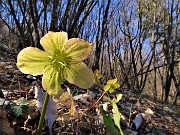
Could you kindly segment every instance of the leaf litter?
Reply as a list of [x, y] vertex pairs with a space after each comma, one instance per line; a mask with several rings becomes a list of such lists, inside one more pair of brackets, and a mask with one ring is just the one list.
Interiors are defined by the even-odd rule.
[[[15, 65], [15, 60], [11, 58], [5, 59], [1, 58], [0, 67], [0, 90], [1, 94], [0, 101], [1, 101], [0, 108], [0, 133], [3, 134], [13, 135], [14, 134], [35, 134], [38, 123], [40, 117], [40, 113], [43, 101], [43, 98], [38, 97], [38, 95], [44, 95], [45, 93], [42, 89], [41, 85], [38, 81], [39, 77], [34, 77], [22, 74], [23, 73], [19, 72]], [[54, 100], [50, 100], [49, 111], [47, 111], [46, 123], [44, 123], [43, 134], [50, 134], [52, 131], [52, 134], [74, 134], [78, 132], [78, 134], [113, 134], [113, 132], [108, 130], [104, 127], [104, 123], [101, 116], [105, 114], [100, 111], [100, 108], [105, 108], [106, 112], [112, 113], [112, 106], [102, 99], [96, 107], [87, 111], [83, 111], [90, 106], [100, 97], [101, 93], [98, 92], [102, 90], [96, 86], [93, 86], [89, 91], [77, 88], [76, 86], [68, 84], [65, 89], [70, 92], [67, 92], [58, 99]], [[170, 106], [167, 104], [155, 103], [146, 97], [145, 97], [140, 100], [139, 101], [137, 96], [129, 91], [120, 91], [120, 93], [124, 95], [117, 98], [123, 98], [116, 104], [119, 110], [123, 117], [120, 124], [125, 135], [128, 134], [152, 134], [156, 135], [160, 134], [169, 135], [178, 135], [180, 132], [180, 110], [178, 106]], [[18, 110], [19, 109], [18, 115], [15, 113], [16, 111], [5, 109], [8, 105], [8, 104], [17, 103], [14, 108]], [[29, 102], [23, 105], [18, 103], [22, 100]], [[28, 106], [26, 113], [23, 113], [24, 105]], [[113, 116], [119, 118], [118, 113]], [[109, 116], [107, 120], [112, 122]], [[119, 126], [117, 122], [116, 121], [116, 125]], [[133, 129], [133, 122], [135, 127]], [[78, 106], [79, 109], [75, 108]]]

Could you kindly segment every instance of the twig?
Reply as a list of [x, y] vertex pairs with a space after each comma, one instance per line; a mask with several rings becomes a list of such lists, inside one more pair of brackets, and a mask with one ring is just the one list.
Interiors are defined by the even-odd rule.
[[96, 105], [102, 98], [106, 92], [102, 92], [104, 93], [100, 96], [102, 97], [99, 97], [99, 98], [94, 104], [83, 111], [84, 112], [85, 112], [91, 109], [96, 106]]

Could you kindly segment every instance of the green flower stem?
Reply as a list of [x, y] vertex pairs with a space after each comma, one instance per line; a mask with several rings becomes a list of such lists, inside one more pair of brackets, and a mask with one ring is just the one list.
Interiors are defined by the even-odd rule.
[[43, 124], [46, 111], [48, 103], [49, 98], [49, 94], [47, 92], [46, 95], [43, 106], [40, 119], [39, 122], [36, 135], [41, 135], [42, 129]]

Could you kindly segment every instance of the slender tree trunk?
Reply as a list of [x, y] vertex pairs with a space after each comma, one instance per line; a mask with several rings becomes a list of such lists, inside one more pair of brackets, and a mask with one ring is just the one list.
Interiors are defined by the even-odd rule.
[[157, 91], [156, 80], [157, 82], [156, 75], [156, 50], [155, 35], [155, 30], [156, 16], [156, 10], [155, 8], [153, 19], [153, 26], [152, 31], [153, 29], [152, 33], [152, 37], [151, 42], [153, 50], [153, 55], [152, 53], [153, 57], [153, 70], [154, 68], [153, 73], [153, 89], [154, 99], [156, 102], [157, 95]]
[[57, 31], [58, 29], [58, 12], [59, 0], [53, 0], [53, 6], [52, 13], [51, 17], [52, 17], [51, 21], [50, 30], [53, 31]]

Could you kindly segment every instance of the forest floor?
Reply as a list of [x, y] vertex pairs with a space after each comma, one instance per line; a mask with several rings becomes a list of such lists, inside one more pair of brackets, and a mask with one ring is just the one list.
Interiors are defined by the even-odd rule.
[[[40, 81], [38, 81], [40, 77], [35, 77], [21, 73], [17, 68], [15, 64], [16, 62], [15, 58], [11, 57], [0, 57], [0, 135], [30, 135], [35, 133], [38, 123], [40, 116], [39, 106], [37, 104], [38, 101], [35, 88], [41, 87]], [[142, 135], [180, 135], [180, 107], [167, 104], [156, 103], [144, 96], [143, 95], [139, 101], [138, 96], [130, 91], [118, 91], [124, 95], [118, 104], [119, 109], [123, 117], [121, 121], [122, 132], [123, 131], [125, 135], [135, 134]], [[68, 84], [64, 87], [70, 91], [71, 91], [72, 95], [77, 98], [76, 101], [72, 101], [70, 97], [62, 97], [58, 104], [62, 104], [61, 105], [56, 112], [57, 114], [53, 121], [52, 119], [50, 113], [48, 116], [53, 122], [52, 127], [52, 134], [62, 134], [67, 135], [71, 134], [88, 135], [88, 134], [95, 135], [105, 134], [109, 135], [112, 134], [111, 131], [106, 130], [104, 126], [102, 115], [98, 107], [83, 111], [83, 109], [87, 108], [95, 102], [101, 95], [100, 88], [95, 86], [87, 92], [87, 90], [82, 90], [72, 85]], [[109, 105], [105, 107], [107, 105], [102, 99], [97, 106], [102, 106], [108, 109], [106, 110], [111, 112], [111, 108]], [[48, 128], [49, 125], [44, 124], [43, 130], [43, 134], [50, 134], [50, 130]], [[72, 109], [73, 105], [77, 105], [78, 104], [80, 109], [76, 110]], [[80, 98], [76, 96], [81, 95]]]

